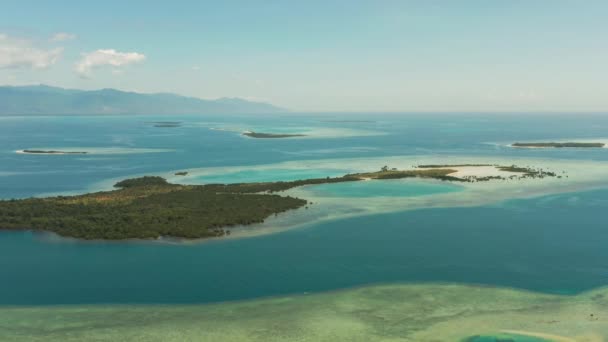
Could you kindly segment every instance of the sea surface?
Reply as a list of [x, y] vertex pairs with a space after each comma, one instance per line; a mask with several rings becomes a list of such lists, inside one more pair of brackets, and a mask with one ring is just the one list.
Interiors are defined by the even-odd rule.
[[[513, 287], [550, 293], [573, 294], [608, 284], [608, 223], [608, 188], [513, 200], [476, 207], [422, 209], [326, 221], [270, 235], [190, 244], [173, 244], [157, 242], [81, 242], [35, 232], [0, 232], [0, 305], [36, 305], [112, 303], [208, 303], [290, 294], [313, 293], [379, 283], [404, 282], [408, 283], [439, 282]], [[272, 116], [94, 116], [0, 117], [0, 198], [6, 199], [57, 194], [68, 194], [107, 189], [110, 180], [182, 170], [262, 165], [305, 160], [338, 160], [333, 167], [325, 169], [252, 169], [204, 174], [195, 180], [202, 183], [286, 180], [341, 175], [349, 171], [341, 166], [338, 159], [400, 156], [474, 156], [547, 158], [577, 160], [608, 161], [608, 149], [514, 149], [505, 145], [516, 141], [608, 138], [608, 115], [595, 114], [420, 114], [340, 113], [311, 115], [292, 113]], [[352, 187], [341, 184], [317, 186], [313, 191], [336, 197], [421, 196], [460, 191], [457, 185], [413, 182], [363, 182]], [[242, 136], [241, 131], [306, 133], [308, 137], [289, 139], [255, 139]], [[88, 154], [58, 155], [30, 155], [14, 153], [24, 149], [84, 151]], [[155, 127], [157, 121], [180, 121], [180, 127]]]

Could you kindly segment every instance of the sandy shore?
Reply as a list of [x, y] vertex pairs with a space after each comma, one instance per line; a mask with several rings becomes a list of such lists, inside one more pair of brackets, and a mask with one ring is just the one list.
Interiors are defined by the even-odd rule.
[[[314, 186], [305, 186], [288, 190], [281, 194], [307, 199], [315, 203], [306, 210], [289, 211], [268, 219], [263, 224], [233, 229], [230, 238], [238, 238], [273, 233], [323, 222], [351, 217], [425, 208], [458, 207], [480, 206], [512, 199], [519, 199], [571, 192], [588, 190], [606, 187], [605, 176], [608, 172], [608, 162], [530, 158], [502, 158], [471, 156], [395, 156], [391, 157], [305, 160], [272, 164], [236, 167], [220, 167], [189, 169], [187, 176], [178, 177], [173, 175], [174, 171], [160, 174], [171, 182], [186, 184], [200, 184], [203, 177], [221, 174], [228, 174], [245, 171], [254, 171], [258, 173], [271, 172], [278, 170], [341, 170], [340, 174], [377, 171], [384, 165], [402, 170], [415, 169], [417, 165], [466, 164], [482, 164], [507, 166], [514, 165], [554, 172], [562, 178], [555, 177], [496, 180], [477, 182], [451, 183], [456, 186], [462, 187], [462, 191], [410, 197], [331, 197], [323, 196], [314, 191]], [[452, 167], [458, 171], [452, 175], [459, 177], [475, 176], [479, 177], [498, 176], [506, 178], [517, 173], [502, 171], [493, 166], [482, 166], [470, 167]], [[441, 184], [441, 181], [430, 179], [403, 179], [390, 182], [435, 182]], [[247, 183], [248, 179], [238, 179]]]
[[[606, 188], [605, 178], [608, 173], [608, 162], [593, 161], [528, 158], [501, 158], [470, 156], [454, 156], [449, 158], [436, 156], [394, 156], [392, 157], [304, 160], [298, 161], [248, 166], [197, 168], [173, 170], [155, 175], [166, 178], [169, 182], [181, 184], [201, 184], [205, 176], [229, 174], [242, 171], [271, 172], [275, 170], [339, 170], [338, 176], [349, 173], [378, 171], [384, 164], [402, 170], [415, 169], [417, 165], [442, 164], [481, 164], [538, 168], [558, 174], [561, 178], [556, 177], [496, 180], [477, 182], [458, 182], [451, 185], [461, 187], [462, 191], [450, 192], [419, 196], [391, 197], [376, 196], [372, 197], [328, 197], [313, 191], [315, 186], [306, 186], [290, 189], [280, 194], [306, 199], [314, 203], [306, 210], [297, 210], [285, 212], [269, 218], [262, 224], [231, 228], [231, 235], [224, 238], [232, 239], [258, 236], [345, 218], [427, 208], [466, 207], [487, 205], [513, 199], [523, 199], [555, 194]], [[455, 167], [457, 177], [475, 176], [479, 177], [512, 175], [517, 173], [501, 171], [492, 166], [480, 166], [478, 167]], [[151, 175], [147, 173], [104, 180], [78, 192], [43, 194], [39, 196], [71, 195], [95, 191], [112, 190], [115, 183], [123, 179]], [[415, 178], [396, 180], [371, 180], [367, 182], [431, 182], [443, 184], [440, 180]], [[188, 176], [175, 176], [177, 171], [188, 171]], [[246, 182], [249, 180], [240, 178], [238, 182]]]
[[459, 178], [475, 177], [479, 178], [488, 177], [503, 177], [507, 178], [514, 175], [519, 176], [524, 173], [518, 172], [512, 172], [499, 170], [496, 166], [466, 166], [464, 167], [450, 167], [448, 168], [457, 170], [457, 172], [449, 174], [451, 176]]

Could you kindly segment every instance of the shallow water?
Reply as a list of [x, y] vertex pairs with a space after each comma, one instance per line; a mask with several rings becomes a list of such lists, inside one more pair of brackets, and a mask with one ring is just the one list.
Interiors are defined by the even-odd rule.
[[[328, 221], [278, 234], [239, 240], [211, 241], [199, 244], [181, 245], [146, 242], [75, 242], [27, 232], [0, 232], [0, 280], [0, 304], [21, 305], [103, 303], [201, 303], [330, 290], [381, 282], [418, 282], [439, 281], [509, 286], [546, 292], [571, 294], [608, 284], [608, 271], [603, 261], [608, 258], [608, 236], [603, 226], [603, 214], [608, 208], [608, 190], [595, 190], [508, 201], [467, 208], [439, 208], [382, 214]], [[513, 149], [504, 145], [512, 141], [602, 138], [608, 130], [608, 117], [599, 115], [550, 117], [539, 115], [498, 116], [459, 114], [401, 116], [369, 113], [356, 116], [366, 122], [335, 122], [354, 116], [346, 114], [233, 117], [65, 117], [5, 118], [0, 125], [0, 198], [19, 198], [48, 193], [84, 192], [112, 185], [107, 180], [143, 175], [215, 167], [217, 172], [198, 174], [183, 178], [188, 182], [245, 182], [335, 176], [354, 171], [337, 158], [376, 158], [372, 165], [360, 165], [377, 170], [392, 156], [531, 158], [556, 158], [577, 163], [590, 160], [608, 161], [608, 149], [574, 150]], [[363, 200], [377, 196], [413, 198], [460, 192], [458, 186], [447, 184], [373, 181], [306, 187], [320, 196]], [[164, 152], [42, 156], [17, 154], [13, 151], [38, 146], [61, 146], [77, 150], [83, 147], [98, 151], [160, 151]], [[239, 129], [259, 129], [275, 132], [320, 132], [315, 139], [252, 139], [241, 137]], [[334, 165], [318, 168], [312, 166], [241, 169], [229, 167], [298, 162], [312, 160], [331, 160]], [[182, 121], [182, 127], [158, 128], [146, 122], [163, 120]], [[234, 131], [209, 129], [216, 127], [238, 127]]]
[[11, 281], [0, 282], [0, 304], [153, 303], [192, 303], [224, 301], [295, 293], [316, 292], [381, 282], [450, 282], [498, 285], [555, 293], [575, 293], [608, 284], [608, 268], [604, 262], [608, 257], [608, 232], [596, 216], [608, 209], [608, 190], [511, 201], [503, 204], [484, 207], [429, 209], [332, 221], [282, 233], [238, 240], [211, 241], [192, 245], [176, 245], [148, 242], [80, 242], [57, 240], [31, 233], [0, 232], [0, 277]]
[[521, 335], [511, 334], [498, 334], [494, 335], [486, 335], [474, 336], [463, 339], [462, 342], [550, 342], [550, 340], [534, 337]]
[[118, 340], [167, 341], [244, 341], [277, 342], [309, 340], [323, 342], [347, 341], [352, 342], [384, 341], [397, 342], [422, 341], [461, 341], [470, 336], [517, 337], [516, 341], [537, 342], [539, 338], [556, 342], [603, 342], [608, 333], [608, 323], [604, 318], [608, 315], [607, 288], [575, 296], [559, 296], [490, 287], [482, 287], [447, 284], [426, 284], [422, 285], [380, 285], [327, 293], [263, 299], [214, 305], [89, 305], [49, 307], [17, 307], [0, 310], [0, 341], [114, 341]]
[[269, 169], [257, 170], [248, 170], [199, 176], [195, 180], [196, 183], [234, 183], [257, 182], [288, 181], [317, 178], [335, 177], [345, 175], [349, 170], [331, 169]]
[[448, 183], [430, 182], [411, 180], [372, 180], [370, 181], [360, 181], [352, 183], [333, 183], [311, 186], [307, 186], [306, 190], [319, 197], [359, 197], [363, 198], [376, 197], [406, 197], [421, 196], [452, 192], [462, 191], [462, 187]]

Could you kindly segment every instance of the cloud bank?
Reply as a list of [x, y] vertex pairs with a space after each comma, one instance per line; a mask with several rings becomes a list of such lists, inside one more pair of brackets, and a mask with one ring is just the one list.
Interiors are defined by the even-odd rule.
[[0, 33], [0, 69], [19, 68], [44, 69], [56, 63], [62, 55], [63, 48], [59, 48], [47, 49], [35, 46], [33, 42], [29, 40], [16, 38]]
[[75, 69], [77, 73], [84, 77], [90, 76], [92, 69], [104, 66], [121, 67], [126, 65], [138, 63], [142, 62], [146, 59], [145, 55], [135, 52], [120, 52], [113, 49], [100, 49], [95, 51], [83, 54], [81, 60], [76, 64]]

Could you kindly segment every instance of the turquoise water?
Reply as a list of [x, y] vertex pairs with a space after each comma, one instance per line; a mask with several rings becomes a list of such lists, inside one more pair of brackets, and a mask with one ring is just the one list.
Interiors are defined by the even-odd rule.
[[550, 342], [545, 339], [528, 336], [511, 334], [498, 334], [495, 336], [484, 335], [482, 336], [475, 336], [465, 339], [461, 342]]
[[131, 243], [80, 242], [51, 239], [47, 236], [25, 232], [0, 232], [0, 278], [10, 280], [0, 282], [0, 304], [117, 303], [191, 303], [233, 300], [294, 293], [315, 292], [381, 282], [450, 282], [498, 285], [555, 293], [575, 293], [608, 284], [608, 231], [598, 215], [608, 210], [608, 190], [597, 191], [506, 202], [499, 206], [433, 209], [360, 217], [325, 223], [282, 233], [238, 240], [215, 241], [194, 245], [171, 245], [151, 242]]
[[[481, 207], [431, 209], [376, 215], [326, 222], [282, 233], [239, 240], [212, 241], [190, 245], [175, 245], [149, 242], [84, 242], [65, 240], [29, 232], [0, 232], [0, 304], [22, 305], [98, 303], [187, 303], [214, 302], [295, 293], [325, 291], [367, 284], [389, 282], [453, 282], [507, 286], [553, 293], [575, 293], [608, 284], [608, 235], [604, 214], [608, 209], [608, 189], [505, 202]], [[532, 140], [605, 137], [608, 127], [608, 115], [562, 115], [548, 120], [545, 115], [411, 114], [404, 116], [371, 113], [240, 117], [203, 117], [191, 116], [161, 117], [63, 117], [7, 118], [0, 119], [0, 198], [20, 198], [52, 192], [82, 192], [101, 181], [139, 175], [195, 168], [269, 164], [310, 159], [327, 159], [365, 157], [434, 155], [450, 157], [456, 155], [549, 158], [608, 161], [608, 150], [517, 150], [493, 143]], [[250, 126], [326, 128], [382, 131], [386, 135], [316, 139], [245, 139], [236, 132], [209, 130], [220, 123], [246, 128]], [[321, 187], [316, 190], [332, 196], [372, 196], [378, 193], [416, 195], [430, 192], [458, 191], [446, 183], [398, 187], [366, 182], [375, 187], [372, 191], [366, 183], [348, 187]], [[13, 151], [38, 146], [164, 149], [172, 152], [101, 155], [72, 155], [52, 156], [18, 155]], [[204, 179], [219, 182], [305, 178], [333, 172], [338, 176], [344, 167], [338, 164], [331, 169], [295, 171], [284, 168], [269, 171], [235, 172]], [[178, 128], [155, 128], [145, 122], [169, 120], [185, 122]], [[370, 122], [327, 122], [355, 117]]]
[[243, 170], [243, 171], [221, 173], [212, 175], [206, 175], [197, 177], [196, 181], [202, 183], [231, 183], [254, 182], [288, 181], [315, 178], [321, 178], [342, 176], [350, 171], [343, 169], [282, 169], [278, 169]]
[[351, 183], [338, 183], [307, 186], [306, 190], [311, 191], [315, 196], [328, 197], [406, 197], [421, 196], [452, 192], [463, 191], [463, 187], [447, 183], [437, 183], [412, 180], [372, 180], [370, 181], [362, 181]]

